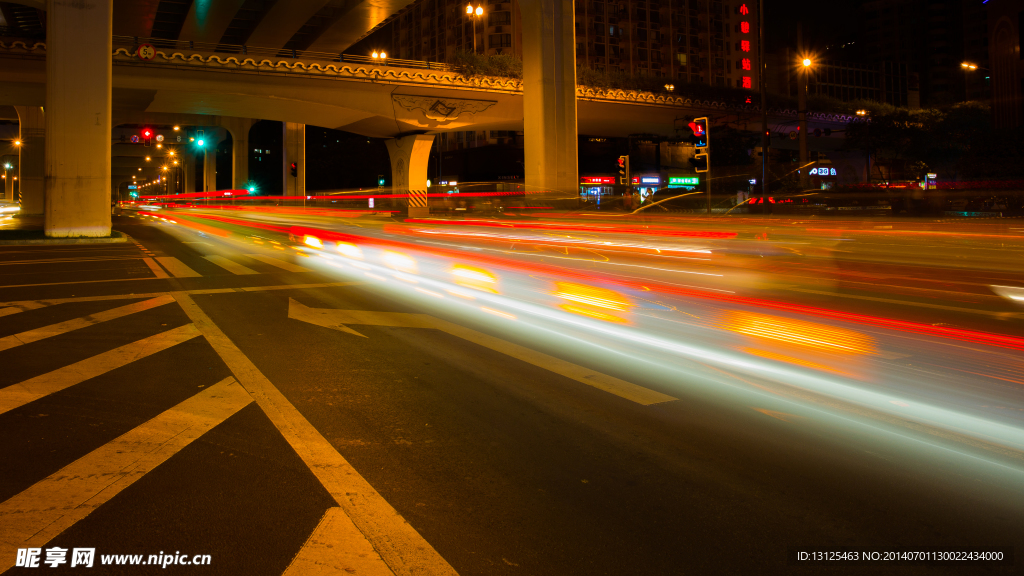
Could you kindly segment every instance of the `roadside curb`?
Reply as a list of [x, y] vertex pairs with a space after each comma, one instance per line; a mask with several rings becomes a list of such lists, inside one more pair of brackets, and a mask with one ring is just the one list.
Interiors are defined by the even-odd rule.
[[0, 230], [0, 245], [54, 245], [87, 244], [124, 243], [128, 240], [127, 234], [112, 229], [110, 237], [85, 237], [63, 238], [47, 238], [41, 230], [8, 230], [10, 231]]

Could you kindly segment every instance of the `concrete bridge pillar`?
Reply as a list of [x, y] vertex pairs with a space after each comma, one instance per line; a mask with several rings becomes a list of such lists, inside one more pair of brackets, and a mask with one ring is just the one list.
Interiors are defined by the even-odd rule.
[[112, 0], [95, 0], [88, 2], [46, 1], [47, 33], [45, 122], [45, 171], [44, 232], [49, 237], [109, 237], [111, 229], [110, 193], [111, 161]]
[[434, 135], [417, 134], [398, 138], [388, 139], [386, 143], [392, 167], [392, 194], [408, 194], [408, 208], [410, 217], [424, 217], [430, 214], [427, 199], [428, 163]]
[[191, 151], [181, 153], [182, 175], [183, 184], [182, 189], [183, 193], [192, 193], [196, 191], [195, 182], [196, 177], [195, 168], [195, 154]]
[[[283, 195], [288, 196], [306, 196], [305, 145], [305, 124], [285, 122], [283, 126], [284, 146], [283, 160], [284, 166], [284, 180]], [[292, 174], [292, 164], [295, 164], [295, 175]]]
[[42, 215], [44, 211], [45, 134], [45, 119], [42, 107], [25, 107], [17, 106], [15, 108], [19, 117], [21, 146], [19, 152], [19, 179], [21, 204], [21, 213], [29, 215]]
[[577, 124], [574, 15], [573, 0], [521, 0], [522, 14], [524, 137], [525, 180], [527, 189], [532, 191], [543, 190], [557, 197], [567, 194], [574, 198], [578, 196]]
[[217, 147], [220, 141], [211, 131], [207, 131], [205, 146], [205, 154], [203, 166], [204, 173], [203, 178], [203, 192], [217, 191], [216, 167], [217, 161]]
[[251, 118], [222, 117], [219, 124], [231, 134], [233, 144], [232, 157], [232, 189], [247, 189], [249, 184], [249, 169], [248, 165], [249, 155], [249, 132], [254, 122]]

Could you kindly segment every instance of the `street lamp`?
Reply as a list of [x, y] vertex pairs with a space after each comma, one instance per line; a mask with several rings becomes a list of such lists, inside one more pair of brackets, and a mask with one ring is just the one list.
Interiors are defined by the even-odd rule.
[[472, 27], [473, 33], [473, 38], [474, 54], [477, 54], [477, 44], [476, 40], [477, 36], [476, 27], [476, 23], [483, 14], [482, 6], [479, 5], [474, 9], [471, 4], [467, 4], [466, 11], [467, 15], [474, 18]]
[[801, 81], [798, 90], [798, 115], [800, 178], [801, 187], [806, 188], [807, 182], [808, 166], [807, 132], [807, 124], [806, 120], [807, 112], [807, 96], [810, 72], [813, 62], [809, 56], [805, 56], [800, 61], [800, 71]]
[[379, 60], [384, 61], [386, 60], [387, 56], [386, 52], [382, 51], [374, 51], [372, 54], [372, 58], [375, 60]]
[[964, 89], [965, 101], [969, 100], [967, 74], [974, 71], [979, 70], [990, 71], [988, 68], [981, 67], [974, 63], [968, 62], [962, 62], [961, 66], [964, 71], [965, 75], [964, 80]]
[[665, 91], [671, 92], [675, 90], [675, 86], [672, 84], [667, 84], [663, 87], [667, 90]]

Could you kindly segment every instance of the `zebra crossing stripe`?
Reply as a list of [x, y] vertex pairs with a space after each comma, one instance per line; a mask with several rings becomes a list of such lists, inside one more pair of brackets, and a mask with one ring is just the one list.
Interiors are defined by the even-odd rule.
[[164, 256], [162, 257], [156, 257], [157, 262], [158, 262], [172, 275], [179, 278], [186, 277], [200, 277], [201, 275], [193, 270], [175, 257]]
[[312, 272], [311, 269], [290, 263], [283, 260], [260, 254], [246, 254], [247, 257], [257, 260], [266, 264], [269, 264], [289, 272]]
[[252, 398], [232, 377], [228, 377], [75, 461], [0, 504], [0, 573], [13, 566], [18, 548], [41, 547], [209, 431], [252, 402]]
[[235, 262], [225, 257], [217, 255], [208, 255], [203, 257], [210, 262], [236, 275], [249, 275], [258, 274], [258, 272]]
[[174, 301], [173, 296], [165, 295], [82, 317], [0, 338], [0, 351], [7, 350], [15, 347], [62, 334], [93, 325], [164, 305]]
[[22, 382], [0, 389], [0, 415], [46, 396], [106, 373], [140, 359], [170, 348], [200, 335], [196, 327], [191, 323], [131, 343]]

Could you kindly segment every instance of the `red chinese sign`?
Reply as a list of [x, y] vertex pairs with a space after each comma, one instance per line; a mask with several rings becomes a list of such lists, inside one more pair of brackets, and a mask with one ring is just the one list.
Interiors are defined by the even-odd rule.
[[593, 176], [585, 176], [580, 178], [581, 184], [615, 184], [615, 177]]

